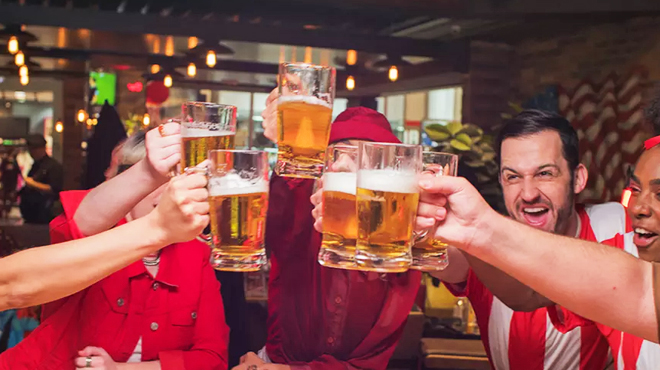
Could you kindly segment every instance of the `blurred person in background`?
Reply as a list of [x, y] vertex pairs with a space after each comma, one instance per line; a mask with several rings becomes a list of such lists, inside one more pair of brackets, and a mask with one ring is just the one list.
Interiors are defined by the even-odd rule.
[[28, 152], [34, 161], [29, 172], [25, 178], [25, 186], [19, 191], [20, 199], [20, 209], [22, 216], [26, 223], [47, 224], [53, 219], [53, 207], [59, 199], [59, 194], [63, 187], [63, 168], [58, 162], [47, 154], [46, 149], [46, 141], [42, 135], [34, 134], [28, 136], [27, 141]]
[[[31, 363], [44, 367], [66, 367], [108, 369], [225, 369], [227, 365], [228, 330], [224, 320], [223, 306], [218, 284], [210, 266], [210, 250], [207, 245], [196, 240], [171, 245], [158, 252], [151, 254], [79, 293], [43, 306], [43, 325], [67, 323], [56, 330], [35, 332], [16, 351], [21, 356], [13, 355], [18, 362], [12, 365], [12, 369]], [[124, 190], [134, 185], [120, 174], [147, 161], [143, 133], [138, 133], [122, 145], [120, 150], [115, 151], [118, 175], [108, 181], [102, 192], [96, 192], [96, 201], [118, 188]], [[51, 239], [58, 242], [85, 237], [78, 228], [74, 217], [78, 212], [79, 205], [91, 191], [62, 192], [64, 213], [51, 222]], [[166, 184], [162, 185], [139, 202], [118, 224], [131, 223], [147, 214], [156, 207]], [[103, 218], [104, 214], [98, 211], [93, 214], [77, 215], [83, 218]], [[151, 138], [163, 141], [168, 140], [157, 133]], [[49, 349], [44, 351], [36, 351], [35, 344]]]
[[[386, 368], [401, 336], [421, 282], [421, 273], [413, 270], [399, 274], [383, 274], [324, 267], [317, 262], [322, 236], [313, 229], [312, 207], [309, 200], [314, 190], [315, 180], [280, 177], [274, 174], [271, 180], [266, 235], [266, 246], [269, 251], [271, 264], [268, 291], [268, 336], [266, 346], [257, 354], [248, 352], [235, 369], [381, 369]], [[339, 115], [331, 126], [330, 144], [343, 143], [356, 145], [360, 141], [400, 142], [391, 131], [391, 125], [382, 114], [367, 108], [357, 107], [348, 109]], [[276, 143], [276, 123], [277, 92], [273, 90], [268, 99], [263, 122], [265, 136]]]
[[18, 182], [21, 175], [21, 171], [16, 159], [16, 151], [13, 151], [5, 156], [0, 164], [0, 179], [2, 186], [2, 217], [7, 218], [17, 200]]

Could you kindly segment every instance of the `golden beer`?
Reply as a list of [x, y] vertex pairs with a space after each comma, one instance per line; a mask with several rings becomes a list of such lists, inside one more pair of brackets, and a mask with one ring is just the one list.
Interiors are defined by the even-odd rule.
[[332, 106], [320, 99], [307, 96], [280, 97], [278, 104], [278, 162], [276, 170], [279, 175], [292, 177], [311, 178], [320, 178], [323, 167], [325, 150], [328, 144], [332, 114]]
[[435, 239], [433, 235], [427, 235], [412, 246], [412, 255], [413, 263], [409, 268], [427, 272], [444, 270], [448, 266], [447, 249], [447, 244], [439, 240]]
[[[212, 264], [215, 269], [227, 271], [258, 271], [266, 261], [264, 245], [264, 240], [268, 199], [268, 182], [260, 181], [255, 184], [251, 184], [237, 176], [232, 179], [230, 175], [223, 178], [211, 178], [209, 184], [210, 222], [213, 242], [212, 259]], [[239, 183], [239, 187], [234, 186]]]
[[356, 248], [356, 260], [358, 267], [362, 270], [385, 272], [403, 272], [408, 270], [411, 260], [411, 247], [413, 236], [413, 231], [419, 196], [417, 185], [417, 177], [415, 172], [387, 170], [360, 170], [357, 191], [358, 238]]
[[348, 269], [356, 269], [354, 258], [357, 234], [356, 195], [356, 183], [357, 177], [356, 173], [336, 172], [325, 172], [324, 177], [323, 204], [323, 239], [318, 262], [324, 266]]
[[[235, 133], [230, 131], [220, 132], [215, 132], [204, 130], [198, 130], [202, 132], [196, 132], [190, 129], [188, 130], [182, 130], [182, 135], [192, 135], [196, 134], [205, 136], [183, 136], [182, 141], [182, 153], [180, 165], [181, 174], [186, 168], [195, 166], [207, 159], [208, 151], [219, 149], [234, 149], [234, 143]], [[213, 137], [208, 135], [213, 133]]]

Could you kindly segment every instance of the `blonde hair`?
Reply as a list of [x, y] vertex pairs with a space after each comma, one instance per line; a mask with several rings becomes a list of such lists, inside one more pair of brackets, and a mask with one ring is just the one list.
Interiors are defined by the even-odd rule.
[[117, 146], [115, 150], [118, 150], [118, 165], [133, 165], [146, 157], [145, 132], [139, 131], [128, 138], [123, 142]]

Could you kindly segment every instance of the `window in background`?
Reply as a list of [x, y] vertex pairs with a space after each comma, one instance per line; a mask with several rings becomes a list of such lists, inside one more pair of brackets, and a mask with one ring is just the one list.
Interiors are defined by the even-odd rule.
[[277, 146], [274, 143], [268, 139], [263, 135], [264, 130], [262, 124], [263, 119], [261, 115], [266, 107], [266, 101], [269, 94], [267, 93], [253, 93], [253, 109], [252, 113], [253, 125], [253, 147], [260, 148], [273, 148]]
[[462, 92], [462, 87], [457, 87], [455, 88], [447, 88], [428, 91], [428, 120], [445, 121], [461, 120]]
[[347, 108], [348, 99], [344, 98], [337, 98], [334, 100], [333, 109], [332, 120], [334, 121], [335, 118]]
[[220, 104], [233, 105], [237, 107], [237, 122], [235, 142], [235, 146], [238, 148], [244, 148], [249, 146], [250, 124], [251, 111], [252, 103], [251, 104], [252, 97], [250, 92], [226, 91], [218, 91], [218, 103]]
[[387, 96], [385, 104], [385, 115], [388, 119], [392, 127], [393, 132], [400, 140], [404, 140], [403, 134], [405, 130], [404, 127], [405, 95], [394, 95], [392, 96]]

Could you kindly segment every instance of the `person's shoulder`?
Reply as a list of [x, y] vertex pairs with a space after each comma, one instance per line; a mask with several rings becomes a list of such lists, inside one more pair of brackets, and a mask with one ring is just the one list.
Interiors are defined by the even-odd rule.
[[614, 202], [609, 202], [601, 204], [585, 205], [583, 213], [588, 217], [589, 225], [592, 229], [597, 240], [599, 242], [613, 238], [618, 234], [623, 236], [626, 232], [627, 218], [626, 210], [620, 203]]

